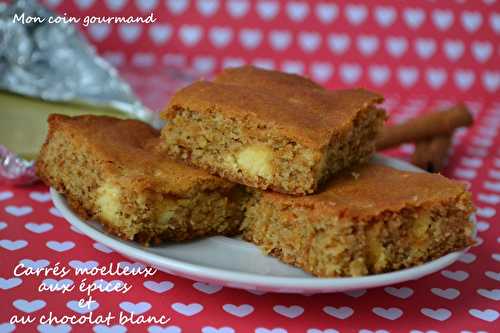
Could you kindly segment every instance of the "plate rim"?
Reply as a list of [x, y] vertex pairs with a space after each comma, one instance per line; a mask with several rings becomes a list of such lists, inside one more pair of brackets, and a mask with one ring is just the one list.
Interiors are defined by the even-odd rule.
[[[146, 263], [166, 272], [198, 281], [218, 281], [229, 287], [245, 289], [256, 289], [269, 290], [284, 289], [279, 292], [303, 293], [307, 291], [312, 292], [332, 292], [371, 288], [394, 284], [410, 280], [414, 280], [436, 272], [452, 264], [464, 253], [468, 251], [470, 247], [460, 251], [456, 251], [420, 265], [391, 272], [355, 277], [336, 277], [332, 278], [312, 277], [293, 277], [259, 274], [233, 271], [190, 263], [153, 253], [140, 248], [140, 244], [130, 245], [130, 241], [122, 240], [101, 230], [96, 229], [72, 211], [64, 197], [51, 187], [50, 189], [51, 197], [55, 207], [61, 212], [62, 217], [88, 237], [107, 246], [122, 255]], [[420, 172], [424, 171], [404, 161], [395, 158], [377, 155], [372, 161], [376, 163], [388, 163], [394, 166], [410, 171]], [[257, 288], [243, 287], [237, 285], [253, 285]], [[287, 289], [300, 290], [300, 292], [294, 291], [287, 291]]]

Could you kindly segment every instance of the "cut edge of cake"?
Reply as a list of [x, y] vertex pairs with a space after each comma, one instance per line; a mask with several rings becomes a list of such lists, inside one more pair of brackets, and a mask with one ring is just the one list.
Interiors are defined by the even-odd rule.
[[332, 277], [361, 276], [394, 271], [419, 265], [457, 250], [462, 250], [474, 244], [474, 226], [471, 215], [474, 210], [469, 192], [462, 186], [448, 193], [442, 199], [424, 200], [414, 203], [410, 200], [401, 205], [381, 210], [365, 211], [350, 211], [344, 207], [338, 208], [334, 200], [316, 200], [309, 196], [307, 200], [275, 193], [259, 192], [248, 203], [245, 219], [241, 226], [244, 239], [257, 245], [266, 253], [277, 257], [287, 263], [298, 267], [318, 277]]
[[[175, 94], [162, 116], [168, 122], [162, 131], [164, 149], [167, 154], [235, 182], [264, 190], [268, 189], [283, 193], [298, 195], [314, 193], [320, 184], [339, 171], [356, 163], [363, 162], [370, 158], [375, 149], [375, 139], [386, 118], [385, 111], [375, 106], [383, 101], [382, 96], [359, 89], [340, 91], [330, 91], [317, 87], [300, 87], [297, 83], [306, 79], [288, 74], [246, 68], [245, 71], [258, 72], [258, 77], [268, 77], [269, 88], [245, 86], [245, 81], [231, 80], [231, 73], [240, 73], [234, 70], [215, 82], [198, 81]], [[312, 103], [313, 114], [309, 115], [302, 108]], [[339, 109], [339, 114], [327, 111], [330, 103]], [[327, 127], [329, 123], [336, 124], [334, 128]], [[286, 83], [287, 79], [293, 83], [289, 87]]]
[[[242, 187], [197, 170], [192, 170], [193, 182], [169, 191], [149, 168], [141, 172], [142, 167], [140, 163], [125, 171], [127, 160], [119, 161], [114, 155], [100, 149], [99, 145], [106, 144], [106, 135], [114, 135], [113, 140], [122, 137], [124, 141], [129, 140], [124, 135], [137, 135], [146, 146], [147, 140], [155, 140], [158, 134], [147, 124], [133, 120], [120, 120], [108, 117], [84, 116], [70, 118], [62, 115], [50, 115], [49, 120], [49, 132], [36, 164], [37, 175], [48, 185], [52, 187], [64, 196], [71, 207], [83, 218], [98, 220], [110, 233], [127, 240], [133, 240], [146, 245], [159, 243], [165, 241], [179, 241], [212, 235], [233, 235], [238, 232], [239, 224], [243, 217], [243, 204], [247, 197]], [[127, 143], [113, 142], [124, 154], [139, 155], [147, 161], [149, 154], [160, 154], [153, 149], [140, 146], [132, 146]], [[100, 137], [105, 142], [94, 143], [91, 133]], [[182, 166], [181, 170], [185, 168], [188, 175], [192, 167]], [[180, 187], [184, 190], [183, 194], [178, 193]], [[89, 127], [83, 132], [81, 126]]]

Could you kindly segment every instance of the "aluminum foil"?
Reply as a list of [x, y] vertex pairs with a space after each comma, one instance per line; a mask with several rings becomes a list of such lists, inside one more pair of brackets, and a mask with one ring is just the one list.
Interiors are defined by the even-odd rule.
[[4, 182], [10, 183], [18, 185], [27, 185], [33, 183], [36, 179], [34, 167], [34, 161], [28, 161], [21, 158], [14, 153], [9, 151], [6, 147], [0, 145], [0, 179]]
[[[97, 55], [93, 47], [88, 43], [75, 26], [63, 23], [59, 24], [48, 23], [48, 19], [41, 23], [28, 23], [14, 22], [15, 16], [48, 18], [54, 14], [33, 0], [16, 0], [10, 4], [0, 3], [0, 89], [53, 102], [70, 102], [117, 109], [157, 126], [159, 121], [156, 114], [145, 107], [133, 93], [129, 85], [120, 78], [116, 70], [102, 58]], [[12, 183], [25, 183], [34, 177], [33, 163], [17, 157], [6, 149], [0, 147], [0, 180], [8, 180]]]

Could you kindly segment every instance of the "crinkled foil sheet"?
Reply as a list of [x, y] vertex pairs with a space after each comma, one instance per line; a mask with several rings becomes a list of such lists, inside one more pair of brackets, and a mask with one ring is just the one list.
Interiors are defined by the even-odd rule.
[[[116, 70], [96, 53], [93, 47], [88, 43], [75, 26], [68, 24], [60, 24], [48, 23], [48, 19], [41, 23], [22, 24], [20, 21], [14, 22], [15, 16], [48, 18], [54, 14], [33, 0], [17, 0], [10, 4], [0, 3], [0, 89], [53, 102], [70, 102], [102, 107], [111, 107], [127, 113], [132, 117], [138, 118], [154, 125], [159, 125], [156, 114], [145, 107], [133, 93], [129, 85], [120, 78]], [[34, 166], [32, 161], [26, 161], [0, 145], [0, 181], [8, 182], [12, 184], [26, 184], [35, 180]]]

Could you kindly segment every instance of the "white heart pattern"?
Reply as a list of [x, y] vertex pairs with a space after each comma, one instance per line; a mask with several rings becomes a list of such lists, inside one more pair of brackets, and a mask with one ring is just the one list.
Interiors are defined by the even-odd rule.
[[[329, 315], [339, 319], [346, 319], [350, 317], [354, 312], [355, 311], [351, 308], [346, 306], [338, 307], [329, 306], [325, 306], [323, 309], [324, 312]], [[358, 297], [360, 296], [355, 296]]]
[[19, 206], [9, 205], [5, 207], [5, 211], [9, 214], [18, 217], [24, 216], [32, 213], [33, 210], [32, 207], [28, 206]]
[[150, 27], [148, 32], [151, 39], [155, 44], [160, 45], [164, 44], [165, 42], [169, 40], [172, 34], [172, 28], [170, 25], [166, 24], [162, 24], [156, 23], [158, 24], [155, 24]]
[[104, 40], [110, 35], [112, 28], [113, 27], [108, 24], [102, 23], [96, 23], [89, 25], [87, 29], [89, 33], [92, 38], [93, 39], [98, 42], [102, 42]]
[[390, 320], [395, 320], [399, 318], [403, 315], [403, 311], [401, 309], [394, 307], [387, 308], [378, 307], [374, 307], [372, 310], [375, 314], [383, 318]]
[[44, 233], [52, 229], [53, 229], [53, 225], [49, 223], [43, 223], [39, 224], [31, 222], [25, 224], [25, 228], [34, 233], [35, 233], [39, 234]]
[[169, 281], [163, 281], [159, 282], [153, 281], [145, 281], [143, 284], [145, 288], [160, 294], [166, 292], [174, 287], [173, 283]]
[[500, 299], [500, 289], [494, 289], [490, 290], [481, 288], [477, 290], [477, 292], [478, 294], [484, 297], [495, 301], [499, 301]]
[[59, 241], [48, 241], [46, 244], [47, 247], [55, 251], [59, 252], [63, 252], [67, 251], [71, 249], [75, 246], [75, 243], [71, 241], [57, 242]]
[[250, 5], [249, 1], [245, 0], [229, 0], [226, 4], [227, 11], [229, 12], [230, 16], [234, 17], [235, 18], [240, 18], [246, 15], [250, 9]]
[[199, 291], [200, 291], [206, 294], [213, 294], [219, 292], [222, 288], [222, 286], [209, 284], [201, 282], [195, 282], [194, 284], [193, 282], [193, 287]]
[[202, 305], [197, 303], [185, 304], [177, 302], [171, 305], [172, 309], [177, 312], [186, 316], [193, 316], [197, 314], [203, 310], [203, 306]]
[[181, 333], [182, 331], [180, 327], [174, 325], [165, 327], [157, 326], [158, 325], [153, 325], [148, 328], [148, 333]]
[[218, 328], [210, 326], [207, 326], [202, 328], [202, 333], [234, 333], [235, 331], [233, 328], [225, 326], [225, 327]]
[[418, 56], [423, 59], [428, 59], [434, 55], [436, 48], [436, 43], [434, 39], [430, 38], [417, 38], [414, 43], [415, 50]]
[[486, 270], [485, 275], [491, 279], [495, 280], [496, 281], [500, 281], [500, 272], [487, 271]]
[[491, 322], [495, 321], [500, 315], [498, 311], [491, 309], [480, 310], [478, 309], [470, 309], [468, 313], [474, 317], [475, 317], [484, 321]]
[[138, 24], [120, 24], [118, 27], [118, 33], [121, 38], [124, 42], [132, 44], [138, 40], [142, 32], [142, 26]]
[[298, 41], [299, 45], [303, 51], [307, 53], [311, 53], [315, 51], [319, 48], [322, 39], [320, 34], [316, 32], [300, 32], [298, 36]]
[[25, 240], [14, 240], [16, 241], [6, 239], [2, 239], [1, 241], [0, 239], [0, 247], [10, 251], [15, 251], [23, 248], [27, 246], [28, 244], [29, 243]]
[[464, 52], [465, 48], [464, 44], [461, 40], [457, 40], [447, 39], [443, 42], [443, 49], [448, 59], [452, 61], [456, 61], [460, 58], [461, 58]]
[[7, 279], [0, 277], [0, 289], [4, 290], [8, 290], [16, 287], [22, 284], [22, 279], [16, 277]]
[[28, 267], [34, 270], [42, 268], [47, 266], [51, 263], [47, 260], [43, 259], [36, 260], [34, 261], [30, 259], [23, 259], [18, 262], [24, 266], [22, 267]]
[[452, 314], [448, 309], [441, 308], [434, 310], [435, 309], [426, 308], [422, 308], [420, 312], [426, 316], [439, 321], [444, 321], [450, 318]]
[[253, 312], [254, 310], [253, 306], [252, 306], [248, 304], [237, 305], [231, 304], [224, 304], [222, 309], [226, 312], [238, 317], [242, 318], [247, 316]]
[[386, 292], [391, 295], [402, 299], [406, 299], [412, 296], [413, 295], [413, 291], [411, 288], [405, 287], [400, 288], [392, 287], [388, 287], [384, 288], [385, 291]]
[[287, 330], [286, 330], [282, 328], [274, 328], [270, 329], [262, 327], [258, 327], [255, 329], [255, 333], [287, 333]]
[[115, 12], [117, 12], [121, 10], [126, 4], [127, 0], [106, 0], [107, 7], [111, 10]]
[[309, 6], [307, 2], [293, 1], [291, 1], [287, 3], [286, 10], [288, 16], [292, 21], [299, 22], [303, 21], [307, 16], [309, 12]]
[[346, 34], [339, 34], [333, 33], [329, 35], [328, 40], [328, 44], [331, 51], [335, 54], [341, 54], [345, 53], [348, 49], [350, 45], [350, 37]]
[[304, 72], [304, 65], [302, 62], [298, 61], [285, 60], [282, 64], [282, 69], [283, 71], [288, 73], [302, 75]]
[[394, 7], [384, 6], [379, 6], [375, 8], [375, 19], [378, 24], [382, 27], [387, 27], [391, 26], [396, 19], [397, 15], [397, 13]]
[[8, 323], [1, 323], [0, 326], [0, 332], [3, 333], [10, 333], [14, 331], [16, 327], [16, 325]]
[[142, 0], [138, 1], [135, 1], [136, 6], [143, 12], [145, 13], [149, 13], [151, 12], [157, 7], [158, 3], [159, 0]]
[[414, 30], [418, 29], [422, 24], [424, 21], [426, 17], [425, 11], [419, 8], [406, 8], [403, 12], [403, 16], [404, 20], [408, 27], [409, 27]]
[[275, 305], [273, 308], [274, 311], [279, 314], [286, 317], [291, 318], [291, 319], [296, 318], [303, 314], [304, 310], [305, 309], [300, 306], [296, 305], [289, 306], [281, 305]]
[[356, 64], [342, 64], [340, 68], [340, 75], [344, 83], [349, 84], [353, 84], [359, 80], [362, 74], [362, 69], [360, 65]]
[[140, 315], [150, 310], [152, 306], [151, 305], [151, 304], [147, 302], [143, 302], [133, 303], [128, 301], [124, 301], [119, 304], [120, 308], [130, 313]]
[[200, 13], [204, 16], [208, 17], [212, 16], [217, 12], [219, 5], [219, 1], [217, 0], [198, 0], [197, 3], [197, 8]]
[[388, 66], [376, 65], [371, 65], [369, 69], [369, 76], [372, 82], [377, 86], [381, 86], [385, 84], [388, 80], [390, 76], [391, 72]]
[[260, 0], [257, 4], [256, 8], [257, 12], [261, 19], [268, 21], [273, 19], [278, 13], [280, 9], [280, 6], [278, 1], [274, 0]]
[[370, 56], [374, 54], [377, 51], [379, 44], [378, 38], [374, 35], [359, 35], [357, 39], [357, 46], [359, 50], [362, 54], [366, 56]]
[[440, 289], [442, 288], [432, 288], [431, 291], [433, 294], [443, 298], [450, 299], [454, 299], [460, 296], [460, 291], [454, 288]]
[[479, 29], [481, 27], [483, 20], [482, 16], [480, 12], [470, 11], [463, 11], [461, 17], [461, 21], [464, 28], [464, 29], [470, 33], [472, 33]]
[[182, 25], [179, 30], [179, 36], [184, 45], [188, 47], [192, 47], [196, 45], [201, 39], [203, 34], [203, 31], [201, 27], [197, 25]]
[[108, 326], [99, 324], [93, 327], [93, 329], [94, 333], [125, 333], [127, 330], [127, 328], [123, 326], [119, 325]]
[[113, 252], [114, 251], [110, 248], [101, 243], [97, 243], [97, 242], [93, 244], [93, 247], [97, 250], [104, 253], [108, 254]]
[[444, 270], [440, 272], [442, 273], [441, 274], [447, 278], [450, 279], [461, 282], [466, 280], [469, 276], [469, 275], [467, 272], [458, 270], [459, 271], [454, 271]]
[[399, 81], [403, 87], [408, 88], [412, 87], [417, 81], [419, 74], [418, 70], [414, 67], [410, 67], [403, 66], [399, 68], [398, 67], [397, 76]]
[[331, 23], [337, 18], [338, 14], [338, 7], [336, 4], [332, 3], [318, 3], [316, 6], [315, 11], [316, 15], [320, 21], [321, 22], [327, 24]]
[[88, 261], [84, 262], [77, 260], [71, 260], [68, 265], [76, 270], [79, 269], [79, 270], [90, 269], [97, 267], [99, 264], [98, 262], [94, 261]]
[[334, 70], [333, 66], [329, 63], [323, 62], [315, 62], [311, 64], [311, 66], [310, 71], [313, 79], [316, 81], [321, 82], [325, 82], [329, 80], [333, 74]]
[[281, 30], [274, 30], [269, 33], [269, 41], [271, 45], [272, 48], [277, 51], [282, 51], [286, 49], [287, 49], [291, 42], [292, 38], [291, 34], [289, 31]]
[[94, 4], [95, 0], [76, 0], [74, 1], [77, 7], [83, 10], [85, 10], [89, 8]]
[[42, 300], [36, 300], [30, 301], [23, 299], [18, 299], [13, 302], [13, 306], [17, 309], [23, 312], [28, 313], [32, 313], [37, 311], [45, 307], [46, 306], [46, 302]]
[[242, 29], [239, 34], [240, 42], [244, 48], [249, 49], [253, 49], [257, 48], [260, 44], [262, 39], [262, 32], [258, 29]]
[[[46, 202], [50, 200], [50, 193], [48, 192], [39, 192], [33, 191], [35, 192], [30, 192], [30, 198], [36, 201], [41, 202]], [[11, 198], [13, 196], [12, 192], [4, 192], [0, 193], [0, 201], [1, 201], [5, 199], [5, 194], [12, 194], [12, 195], [7, 197]]]
[[450, 10], [435, 9], [432, 13], [432, 19], [435, 26], [440, 30], [444, 31], [448, 29], [453, 24], [454, 20], [454, 16], [452, 11]]
[[366, 6], [362, 5], [348, 4], [345, 8], [345, 15], [347, 20], [353, 25], [359, 25], [364, 22], [367, 16], [368, 12]]
[[168, 0], [166, 1], [167, 7], [172, 14], [176, 15], [176, 16], [181, 14], [186, 11], [186, 10], [189, 5], [189, 0]]
[[354, 290], [345, 292], [343, 293], [349, 296], [354, 298], [358, 298], [366, 294], [367, 290], [365, 289], [361, 289], [357, 290]]
[[[458, 260], [465, 263], [469, 264], [475, 261], [477, 256], [471, 253], [468, 252], [461, 255]], [[476, 224], [479, 225], [479, 223]], [[478, 229], [479, 231], [479, 226]]]

